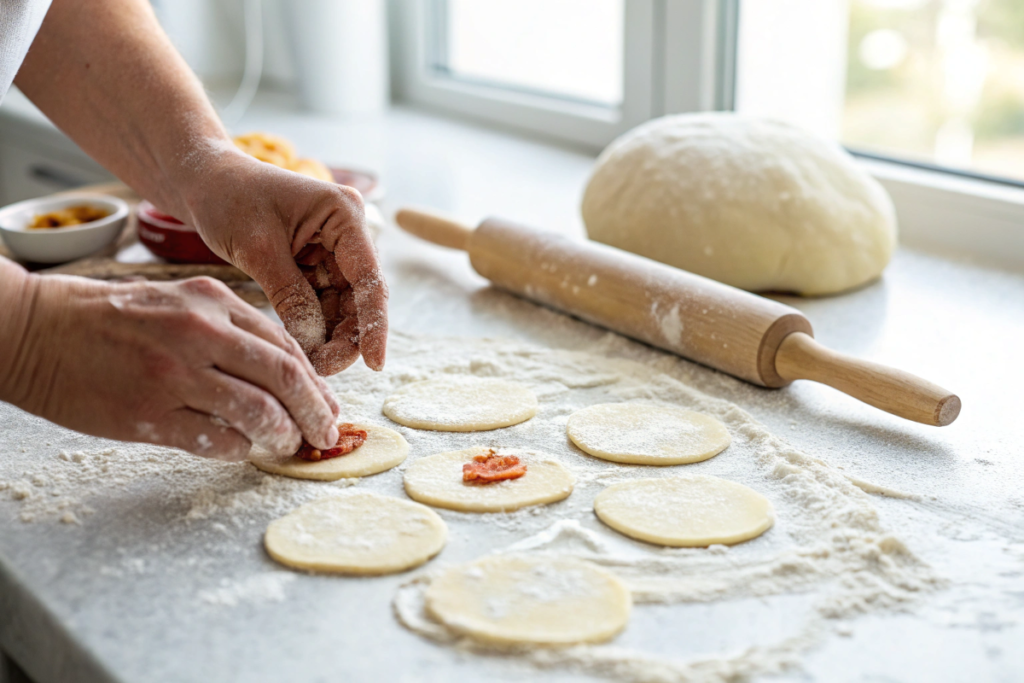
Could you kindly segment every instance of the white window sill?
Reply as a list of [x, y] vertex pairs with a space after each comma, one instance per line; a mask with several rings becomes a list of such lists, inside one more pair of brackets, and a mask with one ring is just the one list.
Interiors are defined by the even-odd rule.
[[885, 186], [897, 208], [901, 244], [935, 253], [967, 258], [980, 264], [1015, 270], [1024, 270], [1024, 189], [872, 159], [859, 159], [860, 163]]

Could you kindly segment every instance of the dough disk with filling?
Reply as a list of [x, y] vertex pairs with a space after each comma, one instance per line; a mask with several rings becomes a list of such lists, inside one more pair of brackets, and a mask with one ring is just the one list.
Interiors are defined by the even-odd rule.
[[576, 480], [569, 470], [551, 456], [539, 452], [510, 449], [498, 449], [497, 455], [515, 455], [527, 466], [527, 473], [520, 478], [484, 484], [463, 481], [463, 465], [471, 462], [474, 456], [488, 454], [489, 448], [478, 447], [458, 451], [442, 453], [415, 460], [406, 470], [404, 478], [405, 491], [415, 500], [438, 507], [467, 512], [495, 512], [516, 510], [523, 507], [559, 501], [569, 496]]
[[490, 430], [514, 425], [530, 419], [537, 413], [538, 403], [534, 394], [523, 385], [505, 380], [470, 376], [451, 376], [412, 383], [401, 388], [388, 397], [383, 404], [383, 414], [394, 421], [408, 427], [427, 430], [461, 432]]
[[304, 505], [270, 524], [267, 529], [264, 540], [266, 550], [273, 559], [287, 566], [319, 572], [376, 575], [399, 572], [423, 564], [444, 547], [447, 537], [447, 527], [435, 511], [417, 503], [367, 492], [353, 492], [343, 496], [321, 499]]
[[314, 462], [291, 456], [276, 456], [262, 449], [254, 448], [249, 460], [258, 468], [266, 472], [295, 478], [331, 481], [343, 478], [368, 476], [388, 470], [402, 463], [406, 458], [411, 448], [402, 435], [388, 428], [370, 424], [355, 424], [354, 427], [367, 431], [367, 439], [362, 445], [346, 455]]
[[571, 414], [567, 423], [567, 433], [572, 442], [585, 452], [598, 458], [627, 464], [670, 465], [693, 463], [709, 459], [724, 450], [732, 440], [724, 425], [715, 418], [676, 406], [639, 403], [610, 403], [591, 406]]
[[704, 547], [714, 544], [734, 544], [754, 538], [768, 530], [775, 522], [772, 504], [762, 495], [743, 485], [713, 476], [692, 475], [688, 476], [636, 480], [609, 486], [595, 498], [594, 511], [605, 524], [629, 537], [654, 544], [679, 547]]
[[590, 563], [578, 559], [496, 554], [463, 566], [453, 567], [432, 581], [426, 592], [426, 609], [430, 615], [454, 631], [489, 643], [509, 645], [527, 644], [560, 645], [606, 641], [620, 632], [628, 622], [632, 605], [631, 596], [624, 584], [613, 574]]

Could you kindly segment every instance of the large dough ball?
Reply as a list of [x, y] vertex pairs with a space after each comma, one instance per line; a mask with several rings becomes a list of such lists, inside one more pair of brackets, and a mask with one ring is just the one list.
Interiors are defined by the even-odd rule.
[[600, 155], [581, 204], [589, 238], [748, 290], [791, 292], [808, 295], [833, 293], [856, 287], [879, 276], [889, 261], [896, 244], [896, 222], [893, 206], [885, 190], [836, 144], [811, 135], [785, 123], [721, 113], [676, 115], [653, 120], [621, 136]]

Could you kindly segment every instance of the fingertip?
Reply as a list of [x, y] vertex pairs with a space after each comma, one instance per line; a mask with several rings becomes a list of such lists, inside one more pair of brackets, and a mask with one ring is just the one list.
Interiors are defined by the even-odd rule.
[[315, 351], [311, 357], [314, 369], [321, 376], [330, 376], [338, 373], [349, 367], [359, 358], [360, 352], [359, 347], [352, 343], [341, 339], [337, 339], [327, 343]]
[[337, 443], [340, 436], [340, 433], [336, 425], [332, 425], [327, 434], [325, 448], [333, 448]]
[[386, 351], [387, 331], [385, 327], [383, 330], [372, 330], [367, 334], [361, 335], [359, 347], [365, 363], [371, 370], [378, 371], [383, 370], [386, 359]]

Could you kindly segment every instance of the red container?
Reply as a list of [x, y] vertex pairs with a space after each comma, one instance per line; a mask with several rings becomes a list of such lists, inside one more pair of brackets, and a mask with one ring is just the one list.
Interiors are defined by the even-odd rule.
[[226, 263], [213, 253], [204, 242], [194, 227], [187, 225], [173, 217], [158, 211], [150, 202], [144, 200], [138, 205], [137, 212], [138, 225], [137, 229], [140, 241], [154, 254], [172, 262], [185, 263], [220, 264]]

